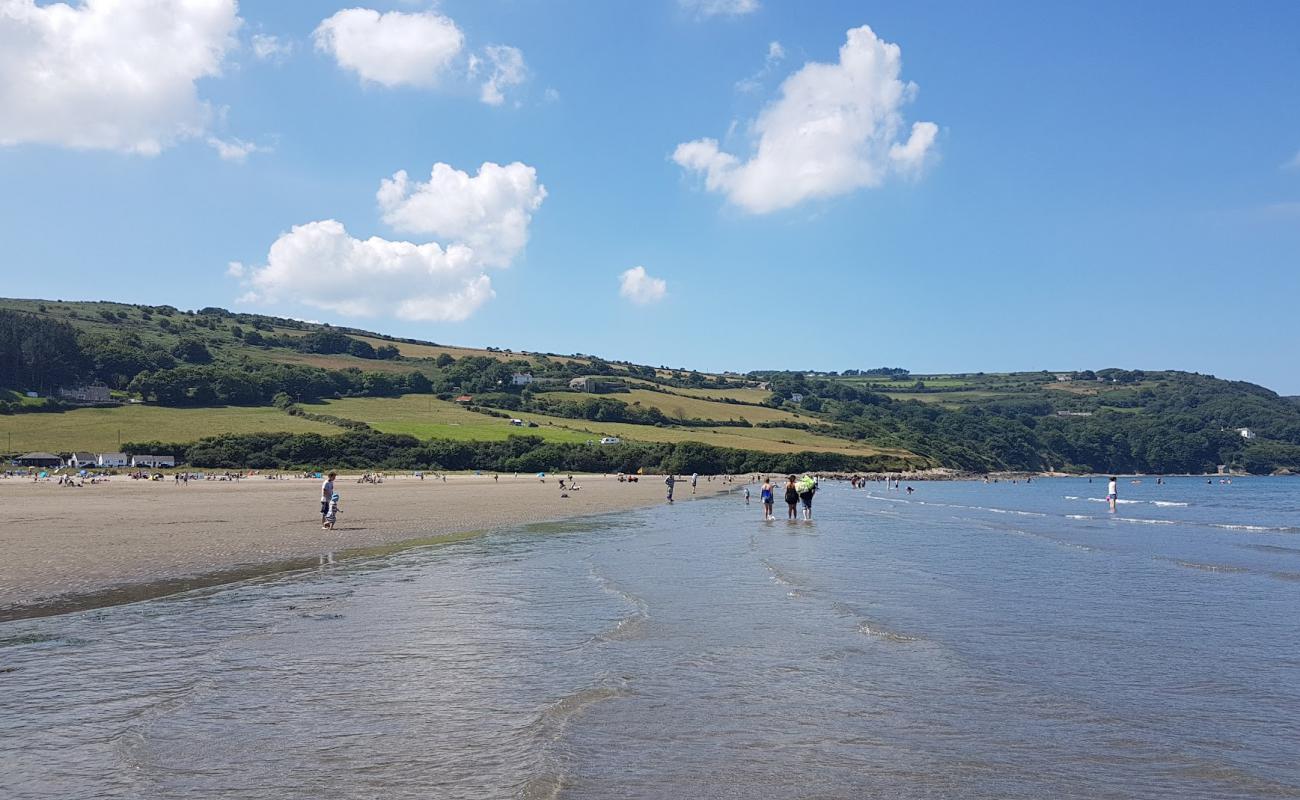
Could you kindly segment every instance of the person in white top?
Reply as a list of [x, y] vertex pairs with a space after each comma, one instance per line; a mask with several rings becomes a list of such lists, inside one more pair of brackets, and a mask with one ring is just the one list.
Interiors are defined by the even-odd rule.
[[321, 487], [321, 522], [323, 526], [326, 522], [326, 518], [330, 509], [330, 502], [334, 492], [334, 481], [337, 476], [336, 472], [330, 472]]
[[1109, 478], [1107, 500], [1109, 505], [1110, 511], [1115, 512], [1117, 504], [1117, 477], [1113, 476]]

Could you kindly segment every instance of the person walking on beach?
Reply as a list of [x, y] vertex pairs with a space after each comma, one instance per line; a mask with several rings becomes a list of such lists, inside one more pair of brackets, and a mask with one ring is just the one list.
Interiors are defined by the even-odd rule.
[[790, 474], [785, 489], [785, 500], [788, 506], [788, 520], [798, 520], [798, 514], [799, 493], [796, 484], [795, 475]]
[[773, 511], [774, 499], [774, 488], [770, 480], [765, 477], [760, 492], [760, 497], [764, 510], [764, 517], [766, 521], [771, 521], [775, 519]]
[[698, 481], [698, 473], [693, 473], [690, 480], [691, 489], [691, 493], [694, 495], [696, 493], [696, 489]]
[[321, 487], [321, 505], [320, 509], [322, 527], [326, 522], [326, 518], [329, 512], [331, 499], [334, 493], [334, 481], [337, 476], [336, 472], [330, 472]]
[[744, 496], [746, 506], [750, 505], [751, 494], [748, 485], [744, 489]]
[[669, 503], [674, 502], [673, 496], [674, 488], [676, 480], [673, 474], [669, 474], [665, 479], [666, 491], [666, 498]]
[[1109, 509], [1112, 513], [1116, 511], [1118, 497], [1117, 492], [1117, 477], [1113, 476], [1109, 478], [1107, 500], [1109, 505]]

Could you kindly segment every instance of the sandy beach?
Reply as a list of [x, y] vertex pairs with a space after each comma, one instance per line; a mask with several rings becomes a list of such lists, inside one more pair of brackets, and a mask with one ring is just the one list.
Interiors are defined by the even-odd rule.
[[[105, 483], [74, 488], [15, 478], [0, 480], [0, 502], [5, 518], [0, 530], [0, 620], [130, 601], [317, 563], [325, 552], [346, 559], [396, 545], [429, 543], [510, 525], [559, 520], [663, 503], [663, 477], [646, 475], [638, 483], [619, 483], [614, 476], [577, 476], [581, 489], [563, 499], [555, 478], [471, 476], [389, 478], [380, 484], [359, 484], [355, 475], [337, 479], [342, 512], [335, 530], [321, 530], [319, 512], [320, 479], [250, 477], [239, 481], [192, 481], [188, 485], [116, 477]], [[739, 485], [701, 479], [698, 498]], [[692, 498], [685, 479], [676, 488], [680, 501]]]

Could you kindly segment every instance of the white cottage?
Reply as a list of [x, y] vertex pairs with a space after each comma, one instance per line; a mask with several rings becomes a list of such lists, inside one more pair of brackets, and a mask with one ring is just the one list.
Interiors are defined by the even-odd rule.
[[153, 454], [138, 454], [132, 457], [131, 466], [136, 467], [149, 467], [153, 468], [162, 467], [174, 467], [176, 463], [175, 457], [171, 455]]
[[77, 469], [84, 469], [90, 467], [97, 466], [97, 458], [95, 454], [84, 452], [73, 452], [67, 462], [67, 466]]

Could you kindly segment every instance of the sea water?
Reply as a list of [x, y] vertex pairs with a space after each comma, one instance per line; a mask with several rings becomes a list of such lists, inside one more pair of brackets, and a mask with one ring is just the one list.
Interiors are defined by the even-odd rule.
[[525, 527], [466, 541], [129, 605], [0, 625], [0, 797], [9, 798], [612, 798], [961, 798], [1300, 797], [1300, 481], [1281, 478], [1121, 482], [1118, 511], [1108, 512], [1100, 479], [915, 484], [916, 492], [828, 484], [816, 495], [814, 522], [767, 522], [737, 494], [562, 524]]

